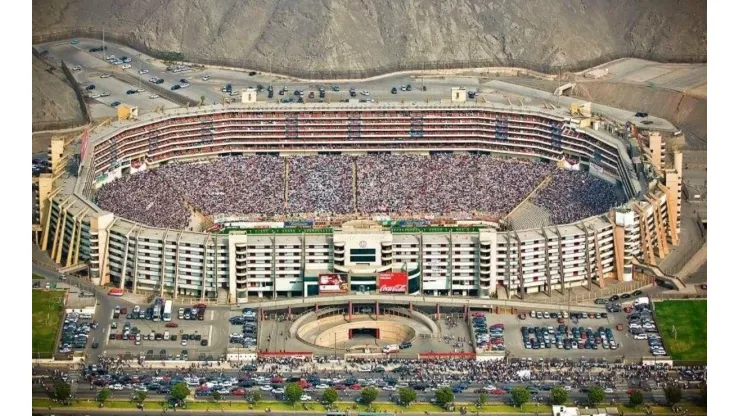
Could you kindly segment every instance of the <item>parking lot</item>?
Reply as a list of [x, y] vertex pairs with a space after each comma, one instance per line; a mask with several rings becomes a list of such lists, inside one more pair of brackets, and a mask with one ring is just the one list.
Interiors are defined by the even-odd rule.
[[[127, 310], [116, 319], [113, 312], [112, 324], [107, 333], [105, 346], [103, 351], [107, 356], [126, 355], [133, 359], [149, 355], [149, 360], [205, 360], [209, 356], [216, 360], [226, 353], [228, 338], [228, 310], [207, 308], [202, 315], [203, 319], [185, 319], [178, 316], [179, 309], [186, 309], [194, 305], [174, 305], [171, 321], [167, 322], [161, 320], [157, 322], [150, 319], [143, 319], [133, 316], [132, 310]], [[129, 339], [124, 339], [123, 333], [128, 333]], [[187, 351], [187, 357], [183, 357], [183, 350]], [[139, 334], [139, 341], [136, 340], [136, 334]], [[141, 304], [142, 309], [147, 309]], [[166, 334], [169, 339], [165, 339]]]
[[[575, 309], [568, 314], [568, 318], [558, 318], [564, 311], [553, 309], [536, 310], [533, 318], [530, 311], [518, 315], [482, 313], [488, 326], [500, 323], [504, 325], [503, 336], [505, 349], [512, 357], [553, 358], [607, 358], [616, 359], [624, 357], [637, 358], [652, 356], [646, 340], [635, 340], [629, 330], [629, 325], [626, 312], [605, 313], [597, 318], [596, 314], [576, 315]], [[547, 333], [550, 347], [540, 348], [539, 343], [536, 348], [525, 348], [522, 332], [523, 327], [527, 328], [527, 340], [545, 339], [544, 334]], [[599, 340], [601, 334], [607, 339], [608, 349], [604, 348], [602, 342], [594, 343], [597, 349], [586, 349], [589, 338], [595, 341]], [[557, 347], [556, 335], [559, 331], [563, 334], [561, 348]], [[567, 350], [565, 344], [568, 340], [572, 343]], [[573, 341], [576, 341], [576, 348], [573, 348]], [[547, 319], [544, 312], [548, 313]], [[622, 329], [617, 329], [619, 324]]]

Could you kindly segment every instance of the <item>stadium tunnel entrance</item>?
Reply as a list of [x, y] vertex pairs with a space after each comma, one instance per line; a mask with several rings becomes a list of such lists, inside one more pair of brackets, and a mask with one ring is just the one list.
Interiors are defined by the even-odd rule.
[[380, 339], [380, 328], [354, 328], [349, 330], [348, 339], [362, 340], [364, 339], [369, 341], [374, 340]]

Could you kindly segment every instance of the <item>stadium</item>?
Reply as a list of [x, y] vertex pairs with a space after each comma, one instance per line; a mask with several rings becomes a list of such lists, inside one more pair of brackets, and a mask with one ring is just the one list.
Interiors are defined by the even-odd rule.
[[633, 263], [654, 263], [680, 241], [681, 153], [667, 155], [662, 137], [674, 131], [640, 131], [628, 122], [576, 115], [562, 109], [458, 102], [452, 102], [361, 104], [351, 103], [293, 104], [256, 103], [168, 110], [101, 127], [75, 141], [53, 140], [49, 155], [54, 173], [39, 178], [41, 231], [37, 237], [42, 248], [66, 270], [87, 270], [93, 282], [141, 293], [238, 303], [257, 298], [304, 297], [350, 292], [510, 298], [540, 292], [550, 295], [555, 290], [633, 280]]

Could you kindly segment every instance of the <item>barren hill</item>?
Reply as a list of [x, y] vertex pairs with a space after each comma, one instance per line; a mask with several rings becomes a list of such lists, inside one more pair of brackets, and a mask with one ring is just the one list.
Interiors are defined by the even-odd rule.
[[172, 0], [33, 0], [33, 33], [37, 35], [84, 29], [97, 37], [105, 26], [106, 35], [129, 44], [163, 52], [182, 52], [187, 60], [220, 61], [258, 69], [267, 69], [270, 61], [275, 72], [292, 73], [299, 71], [380, 71], [423, 62], [475, 60], [493, 65], [516, 66], [528, 63], [535, 67], [594, 63], [618, 56], [636, 56], [659, 60], [706, 56], [706, 1], [680, 0], [511, 0], [501, 1], [479, 0]]
[[32, 109], [33, 121], [38, 130], [44, 130], [48, 128], [54, 128], [55, 124], [67, 122], [81, 124], [85, 123], [74, 91], [60, 70], [56, 68], [50, 72], [48, 71], [49, 65], [33, 56], [32, 73]]

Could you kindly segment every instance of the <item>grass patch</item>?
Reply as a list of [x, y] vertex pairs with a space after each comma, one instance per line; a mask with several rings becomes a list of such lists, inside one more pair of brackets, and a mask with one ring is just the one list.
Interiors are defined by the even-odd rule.
[[36, 274], [32, 274], [32, 279], [35, 280], [41, 280], [45, 279], [44, 277]]
[[[656, 322], [658, 326], [668, 353], [673, 359], [678, 360], [706, 361], [707, 357], [707, 300], [689, 301], [680, 301], [664, 301], [655, 303]], [[676, 339], [673, 335], [674, 326], [676, 331]]]
[[44, 291], [34, 290], [32, 293], [32, 347], [34, 353], [53, 353], [55, 348], [55, 342], [57, 338], [59, 326], [61, 321], [64, 307], [64, 298], [67, 292], [61, 291]]

